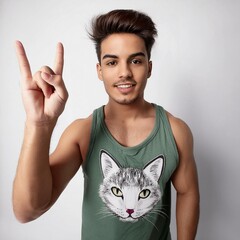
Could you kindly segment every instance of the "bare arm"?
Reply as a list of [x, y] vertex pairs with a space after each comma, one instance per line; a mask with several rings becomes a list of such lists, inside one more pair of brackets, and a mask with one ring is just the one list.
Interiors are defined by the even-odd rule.
[[[54, 71], [48, 67], [42, 67], [33, 77], [31, 72], [29, 63], [23, 46], [20, 42], [16, 42], [16, 50], [21, 73], [21, 88], [23, 101], [26, 113], [26, 123], [23, 142], [13, 187], [13, 206], [14, 212], [18, 220], [22, 222], [27, 222], [35, 219], [49, 209], [61, 193], [67, 183], [76, 172], [79, 167], [80, 154], [76, 139], [68, 132], [73, 132], [74, 124], [67, 129], [63, 135], [58, 145], [65, 145], [49, 157], [50, 142], [52, 133], [58, 118], [64, 109], [68, 94], [62, 79], [63, 63], [63, 45], [58, 43]], [[64, 166], [66, 171], [61, 170]]]
[[197, 171], [193, 153], [193, 140], [191, 132], [187, 125], [182, 121], [171, 116], [169, 116], [170, 121], [173, 131], [175, 139], [177, 144], [179, 155], [179, 165], [172, 178], [173, 184], [177, 192], [177, 203], [176, 207], [177, 223], [177, 240], [194, 240], [196, 235], [199, 216], [199, 193]]

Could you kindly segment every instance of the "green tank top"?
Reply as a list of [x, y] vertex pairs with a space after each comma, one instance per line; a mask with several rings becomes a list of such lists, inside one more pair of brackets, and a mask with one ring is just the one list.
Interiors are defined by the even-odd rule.
[[178, 164], [178, 153], [171, 129], [165, 110], [158, 105], [154, 105], [156, 112], [155, 126], [151, 133], [143, 142], [136, 146], [132, 147], [124, 147], [115, 140], [107, 128], [104, 121], [104, 106], [100, 107], [93, 112], [93, 116], [90, 143], [86, 160], [83, 165], [84, 183], [84, 192], [82, 212], [82, 240], [170, 240], [171, 183], [170, 179]]

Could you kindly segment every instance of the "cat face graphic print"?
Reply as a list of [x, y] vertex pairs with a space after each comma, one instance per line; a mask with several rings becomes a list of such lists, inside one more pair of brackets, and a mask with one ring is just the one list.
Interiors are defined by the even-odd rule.
[[103, 181], [99, 189], [99, 194], [106, 207], [106, 214], [117, 216], [122, 222], [136, 222], [152, 211], [155, 205], [158, 203], [162, 196], [158, 182], [161, 175], [164, 163], [164, 158], [162, 155], [149, 162], [143, 169], [131, 168], [122, 168], [106, 151], [101, 151], [100, 159], [101, 161], [101, 166], [103, 174]]

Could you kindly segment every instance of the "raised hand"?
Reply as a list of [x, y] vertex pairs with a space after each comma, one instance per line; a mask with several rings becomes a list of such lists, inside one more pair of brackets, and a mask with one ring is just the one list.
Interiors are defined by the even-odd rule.
[[21, 89], [23, 101], [27, 117], [27, 121], [29, 121], [34, 124], [49, 124], [55, 122], [60, 115], [63, 111], [68, 97], [68, 93], [64, 84], [62, 77], [63, 68], [64, 60], [64, 51], [62, 43], [58, 43], [56, 51], [55, 65], [53, 70], [46, 66], [42, 67], [39, 71], [32, 75], [30, 65], [28, 60], [23, 46], [21, 42], [17, 41], [15, 45], [16, 49], [17, 56], [20, 68], [21, 76]]

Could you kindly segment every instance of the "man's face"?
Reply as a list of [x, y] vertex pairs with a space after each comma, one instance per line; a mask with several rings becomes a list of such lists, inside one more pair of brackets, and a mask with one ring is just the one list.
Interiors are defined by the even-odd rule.
[[143, 98], [145, 86], [148, 78], [150, 77], [152, 64], [149, 62], [145, 45], [143, 39], [134, 34], [122, 33], [117, 34], [112, 34], [102, 41], [101, 46], [101, 63], [97, 64], [98, 78], [104, 82], [105, 89], [109, 96], [109, 101], [113, 101], [122, 104], [130, 104], [134, 102]]

